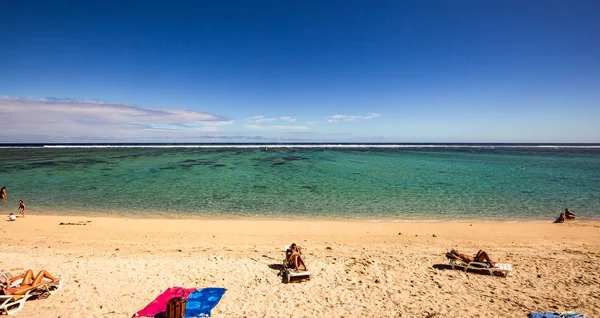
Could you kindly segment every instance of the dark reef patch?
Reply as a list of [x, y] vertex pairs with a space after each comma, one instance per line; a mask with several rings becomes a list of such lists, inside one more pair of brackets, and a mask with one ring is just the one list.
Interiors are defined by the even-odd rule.
[[111, 159], [119, 159], [136, 158], [141, 157], [144, 155], [138, 154], [131, 154], [129, 155], [124, 155], [112, 156]]
[[312, 190], [310, 191], [315, 192], [317, 187], [313, 185], [303, 185], [302, 188]]
[[282, 158], [284, 159], [282, 160], [291, 161], [302, 160], [306, 160], [308, 159], [304, 157], [294, 156], [287, 156]]
[[58, 165], [56, 162], [52, 161], [45, 161], [43, 162], [32, 162], [27, 165], [31, 167], [31, 168], [35, 168], [48, 167], [56, 166]]
[[63, 161], [60, 162], [61, 165], [80, 164], [88, 165], [97, 164], [104, 164], [108, 163], [108, 161], [100, 159], [84, 158], [78, 158], [78, 159]]

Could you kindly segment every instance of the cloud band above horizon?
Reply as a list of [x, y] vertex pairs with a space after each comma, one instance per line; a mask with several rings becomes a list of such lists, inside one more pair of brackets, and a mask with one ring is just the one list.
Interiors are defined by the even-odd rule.
[[44, 139], [91, 140], [103, 139], [110, 140], [122, 140], [144, 139], [162, 137], [183, 137], [198, 133], [215, 132], [218, 126], [231, 125], [233, 121], [223, 116], [211, 113], [194, 111], [183, 109], [161, 108], [97, 101], [90, 101], [71, 99], [43, 98], [22, 98], [0, 97], [0, 125], [2, 129], [2, 135], [11, 140], [28, 141], [32, 138], [38, 138], [45, 135]]

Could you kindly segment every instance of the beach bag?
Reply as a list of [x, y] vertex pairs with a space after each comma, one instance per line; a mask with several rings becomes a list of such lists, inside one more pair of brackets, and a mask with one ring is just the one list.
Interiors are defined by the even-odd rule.
[[184, 317], [185, 310], [186, 308], [186, 304], [187, 300], [183, 297], [172, 297], [167, 303], [167, 305], [165, 315], [166, 318], [180, 318]]

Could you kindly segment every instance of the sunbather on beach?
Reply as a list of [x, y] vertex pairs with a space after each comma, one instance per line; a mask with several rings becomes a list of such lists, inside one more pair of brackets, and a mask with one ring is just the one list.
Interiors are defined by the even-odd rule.
[[559, 217], [556, 219], [554, 223], [564, 223], [566, 220], [565, 215], [564, 213], [560, 213]]
[[479, 262], [485, 262], [489, 263], [492, 267], [495, 267], [495, 262], [494, 262], [490, 259], [488, 254], [485, 251], [481, 250], [474, 256], [472, 257], [468, 255], [459, 253], [458, 251], [453, 249], [452, 251], [451, 249], [450, 257], [451, 257], [455, 259], [459, 259], [467, 263], [474, 262], [474, 261]]
[[301, 248], [299, 247], [294, 243], [292, 243], [289, 248], [286, 252], [286, 257], [290, 266], [293, 266], [296, 272], [298, 272], [299, 266], [303, 266], [305, 270], [309, 270], [305, 264], [301, 255]]
[[572, 211], [567, 208], [566, 208], [564, 213], [567, 220], [568, 219], [574, 219], [576, 216]]
[[[60, 279], [53, 276], [45, 270], [41, 270], [34, 278], [32, 269], [30, 269], [23, 274], [14, 277], [10, 279], [6, 282], [6, 287], [0, 288], [0, 294], [5, 295], [17, 295], [22, 294], [33, 287], [37, 286], [41, 284], [44, 278], [49, 279], [54, 283], [58, 282]], [[10, 287], [12, 283], [21, 278], [23, 279], [20, 285], [15, 287]]]

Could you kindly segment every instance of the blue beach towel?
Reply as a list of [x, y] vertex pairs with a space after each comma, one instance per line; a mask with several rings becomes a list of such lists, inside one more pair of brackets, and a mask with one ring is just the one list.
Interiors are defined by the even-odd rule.
[[184, 318], [210, 317], [210, 312], [219, 302], [226, 290], [225, 288], [204, 288], [196, 291], [189, 295], [187, 300], [186, 307]]
[[562, 313], [554, 312], [533, 312], [529, 314], [528, 313], [528, 318], [584, 318], [588, 316], [586, 316], [577, 312], [566, 312]]

